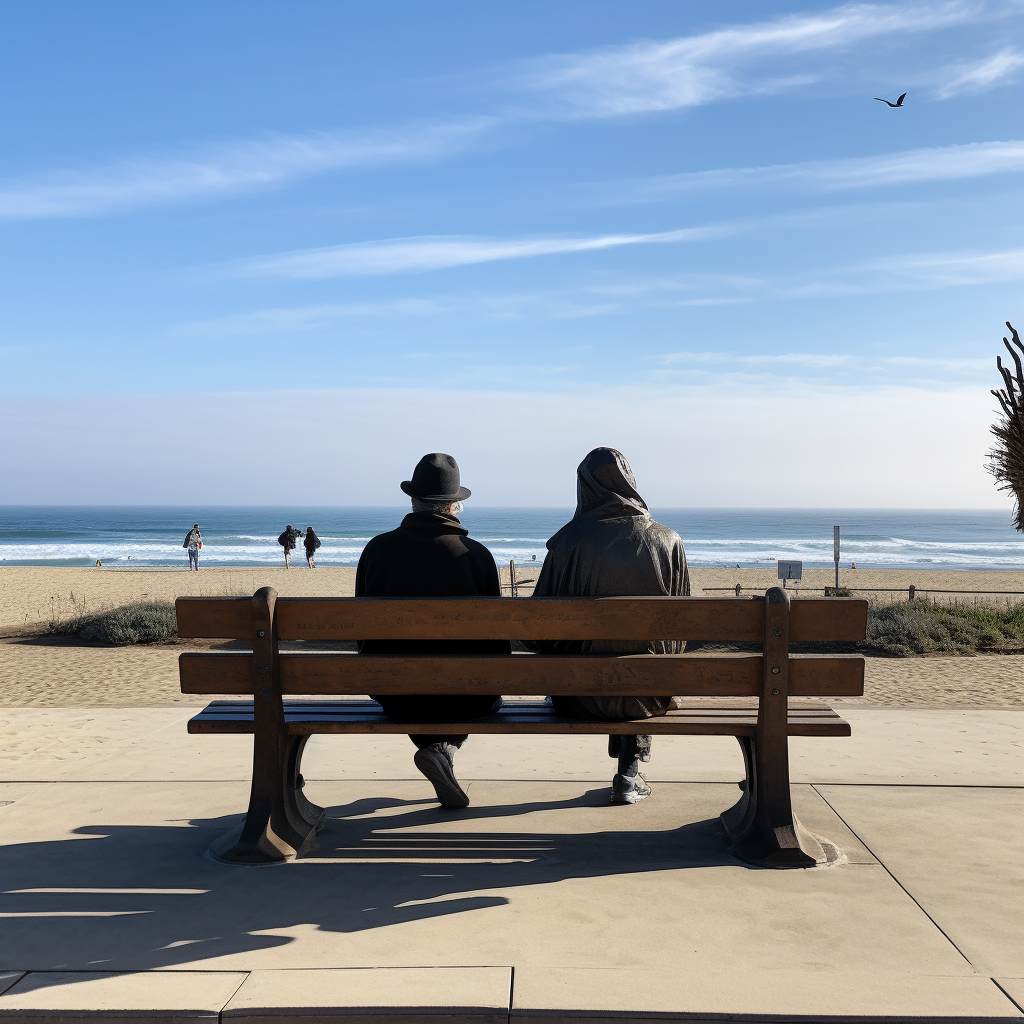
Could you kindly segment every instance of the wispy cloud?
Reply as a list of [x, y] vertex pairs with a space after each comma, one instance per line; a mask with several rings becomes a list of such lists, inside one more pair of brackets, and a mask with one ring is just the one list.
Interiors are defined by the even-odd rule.
[[789, 353], [777, 354], [742, 354], [727, 352], [693, 352], [686, 351], [666, 354], [654, 358], [664, 366], [730, 363], [735, 366], [750, 367], [766, 367], [775, 366], [800, 367], [820, 369], [846, 365], [854, 361], [854, 356], [843, 354]]
[[938, 88], [936, 94], [938, 99], [947, 99], [962, 93], [980, 93], [1005, 83], [1012, 73], [1024, 65], [1024, 53], [1012, 47], [1008, 47], [986, 59], [972, 63], [956, 65], [945, 70], [950, 79]]
[[735, 277], [727, 275], [687, 274], [671, 275], [648, 281], [595, 286], [591, 290], [616, 302], [620, 312], [643, 307], [656, 308], [693, 305], [696, 298], [748, 303], [843, 297], [1007, 283], [1024, 279], [1024, 249], [990, 252], [938, 252], [902, 254], [845, 266], [754, 277]]
[[739, 224], [721, 224], [654, 233], [610, 234], [580, 237], [557, 236], [493, 239], [456, 236], [422, 236], [355, 243], [255, 257], [226, 265], [231, 271], [243, 275], [311, 279], [421, 272], [496, 261], [610, 249], [625, 246], [693, 242], [726, 237], [743, 229]]
[[813, 294], [826, 295], [859, 294], [909, 290], [931, 290], [944, 288], [1009, 282], [1024, 279], [1024, 249], [991, 252], [940, 252], [908, 254], [882, 258], [847, 267], [806, 284], [793, 287], [790, 291], [794, 298]]
[[[816, 14], [791, 15], [669, 40], [645, 41], [579, 54], [553, 55], [522, 63], [522, 71], [508, 82], [510, 88], [547, 100], [547, 112], [582, 118], [630, 115], [692, 107], [742, 96], [776, 93], [812, 82], [825, 73], [822, 68], [795, 74], [792, 68], [793, 55], [842, 49], [878, 37], [931, 31], [978, 19], [981, 13], [977, 4], [953, 2], [909, 5], [849, 4]], [[788, 66], [772, 69], [772, 61], [784, 57]]]
[[[1024, 280], [1024, 253], [1023, 249], [994, 252], [942, 252], [903, 254], [846, 266], [775, 276], [686, 273], [650, 279], [624, 279], [571, 289], [529, 292], [454, 294], [373, 302], [334, 303], [269, 308], [173, 326], [176, 335], [228, 338], [311, 331], [345, 320], [444, 317], [467, 317], [489, 320], [562, 320], [634, 314], [644, 310], [785, 301], [909, 291], [922, 291]], [[746, 364], [782, 362], [840, 366], [848, 357], [792, 354], [781, 356], [745, 356]], [[717, 354], [683, 353], [688, 362], [709, 361]], [[966, 369], [976, 365], [970, 360], [961, 364]]]
[[975, 359], [928, 357], [909, 355], [885, 356], [869, 353], [814, 353], [802, 352], [750, 354], [727, 351], [680, 351], [649, 357], [647, 363], [657, 368], [650, 371], [650, 380], [660, 383], [681, 382], [700, 387], [717, 381], [762, 386], [797, 384], [840, 387], [848, 384], [861, 387], [899, 384], [912, 387], [939, 388], [963, 384], [966, 380], [992, 376], [992, 361], [991, 357]]
[[[170, 330], [175, 335], [214, 338], [249, 337], [317, 330], [343, 321], [377, 319], [397, 319], [451, 317], [468, 317], [491, 320], [558, 319], [578, 319], [620, 312], [620, 302], [602, 297], [597, 299], [583, 289], [572, 292], [560, 290], [550, 292], [444, 295], [436, 295], [429, 298], [403, 298], [379, 302], [332, 303], [291, 307], [276, 307], [174, 325]], [[716, 305], [737, 300], [697, 297], [690, 302], [694, 305]], [[410, 358], [424, 357], [429, 353], [411, 353]], [[590, 346], [577, 346], [582, 351]]]
[[[457, 236], [421, 236], [360, 242], [253, 257], [220, 265], [225, 272], [237, 276], [312, 280], [343, 277], [419, 273], [492, 262], [581, 253], [641, 245], [692, 243], [721, 239], [764, 228], [819, 228], [842, 223], [854, 216], [860, 219], [882, 216], [889, 207], [884, 204], [876, 208], [830, 207], [652, 233], [606, 234], [579, 237], [547, 236], [516, 238], [481, 238]], [[1015, 280], [1020, 272], [1021, 249], [994, 253], [927, 253], [916, 256], [887, 257], [841, 270], [836, 281], [815, 273], [808, 282], [794, 287], [799, 291], [820, 294], [847, 294], [854, 291], [941, 287], [952, 284]], [[879, 282], [889, 282], [889, 288], [878, 288]], [[793, 291], [794, 286], [787, 282], [786, 291]]]
[[910, 150], [878, 156], [742, 168], [726, 168], [581, 186], [580, 191], [592, 201], [604, 205], [661, 201], [673, 195], [723, 188], [749, 188], [776, 185], [826, 191], [859, 188], [878, 188], [933, 181], [944, 181], [1024, 171], [1024, 141], [1012, 140]]
[[[814, 14], [791, 15], [668, 40], [649, 40], [582, 53], [543, 56], [487, 72], [489, 84], [516, 99], [513, 105], [481, 116], [417, 124], [390, 130], [329, 131], [224, 142], [187, 151], [29, 175], [0, 185], [0, 219], [18, 220], [107, 214], [148, 205], [203, 200], [279, 186], [308, 175], [347, 168], [409, 163], [452, 156], [480, 143], [488, 132], [505, 124], [534, 120], [599, 118], [644, 114], [791, 90], [836, 76], [835, 55], [868, 41], [939, 30], [993, 16], [984, 4], [955, 1], [929, 4], [851, 4]], [[1002, 80], [1022, 62], [1018, 52], [1009, 48], [977, 64], [954, 67], [940, 87], [940, 95], [982, 89]], [[798, 55], [829, 57], [796, 69]]]
[[967, 251], [900, 254], [840, 267], [792, 271], [784, 275], [743, 276], [696, 273], [665, 275], [654, 279], [611, 282], [590, 286], [589, 291], [619, 304], [619, 311], [642, 306], [658, 307], [693, 304], [697, 298], [737, 302], [781, 301], [823, 297], [837, 297], [1005, 283], [1024, 279], [1024, 249], [988, 252]]
[[453, 303], [444, 300], [407, 298], [384, 302], [328, 303], [295, 307], [276, 307], [177, 325], [173, 328], [175, 334], [189, 336], [224, 337], [287, 333], [317, 329], [345, 319], [392, 317], [422, 317], [453, 312]]
[[274, 135], [262, 139], [224, 143], [188, 154], [165, 158], [148, 158], [73, 171], [52, 172], [7, 182], [0, 191], [0, 219], [15, 220], [98, 215], [151, 204], [203, 199], [279, 185], [300, 177], [338, 169], [427, 161], [451, 155], [468, 147], [496, 122], [483, 117], [456, 122], [424, 124], [397, 131], [317, 132], [299, 136]]
[[726, 364], [744, 369], [759, 368], [769, 372], [793, 371], [798, 369], [819, 370], [842, 368], [862, 372], [866, 370], [876, 373], [889, 373], [895, 370], [924, 369], [954, 373], [965, 372], [990, 372], [993, 364], [992, 358], [967, 359], [909, 356], [868, 356], [846, 353], [811, 353], [743, 354], [725, 351], [709, 351], [697, 352], [681, 351], [652, 357], [652, 361], [666, 367], [716, 365]]

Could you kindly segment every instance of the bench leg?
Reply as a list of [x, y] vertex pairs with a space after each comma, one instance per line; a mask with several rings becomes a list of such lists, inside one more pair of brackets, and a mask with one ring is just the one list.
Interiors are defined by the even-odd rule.
[[744, 780], [738, 784], [742, 794], [737, 803], [721, 814], [720, 818], [730, 837], [745, 833], [752, 821], [755, 804], [754, 795], [756, 788], [753, 782], [755, 775], [755, 764], [753, 754], [753, 742], [751, 737], [736, 736], [743, 756], [745, 775]]
[[788, 751], [782, 749], [782, 760], [768, 757], [764, 747], [772, 744], [759, 744], [756, 737], [737, 737], [744, 755], [746, 778], [742, 784], [743, 794], [737, 804], [720, 816], [729, 836], [733, 854], [743, 861], [759, 866], [773, 868], [800, 868], [813, 867], [835, 861], [839, 855], [835, 847], [806, 830], [799, 822], [792, 810], [788, 768]]
[[287, 736], [287, 774], [289, 782], [285, 789], [285, 798], [288, 820], [295, 822], [298, 830], [302, 827], [298, 822], [302, 822], [318, 831], [323, 828], [326, 818], [326, 813], [324, 808], [311, 802], [303, 792], [305, 781], [301, 773], [301, 760], [309, 735]]
[[225, 864], [262, 865], [281, 863], [309, 852], [315, 845], [315, 834], [325, 821], [324, 809], [313, 804], [302, 794], [301, 756], [308, 737], [283, 735], [262, 737], [258, 733], [254, 738], [254, 762], [250, 801], [245, 820], [234, 830], [213, 843], [208, 851], [211, 858]]

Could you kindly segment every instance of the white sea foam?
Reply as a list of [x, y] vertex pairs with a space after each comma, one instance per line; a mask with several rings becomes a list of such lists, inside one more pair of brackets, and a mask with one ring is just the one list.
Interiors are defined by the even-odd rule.
[[[203, 566], [282, 566], [283, 552], [276, 538], [285, 522], [319, 524], [318, 565], [355, 565], [370, 538], [396, 527], [406, 513], [404, 509], [357, 509], [283, 510], [243, 509], [181, 510], [99, 509], [95, 510], [30, 509], [24, 512], [0, 507], [0, 560], [9, 563], [89, 565], [99, 559], [111, 567], [177, 566], [188, 564], [180, 542], [188, 525], [198, 518], [204, 525]], [[995, 512], [916, 512], [912, 510], [692, 510], [664, 510], [655, 516], [681, 533], [692, 566], [773, 565], [778, 559], [801, 559], [807, 567], [832, 564], [832, 522], [843, 523], [842, 562], [885, 567], [1020, 568], [1024, 563], [1024, 537], [1013, 532], [1006, 514]], [[546, 554], [546, 540], [572, 516], [568, 509], [475, 509], [463, 519], [472, 536], [486, 545], [500, 565], [514, 559], [527, 575], [538, 569]], [[301, 564], [304, 553], [301, 539], [292, 557]]]

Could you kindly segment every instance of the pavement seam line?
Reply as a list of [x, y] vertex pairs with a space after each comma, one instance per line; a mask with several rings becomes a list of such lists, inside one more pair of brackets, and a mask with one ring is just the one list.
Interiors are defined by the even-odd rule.
[[910, 892], [866, 842], [843, 816], [817, 787], [818, 784], [811, 784], [811, 787], [849, 830], [908, 897], [915, 903], [926, 917], [933, 925], [947, 940], [972, 969], [977, 970], [966, 955], [943, 928], [938, 923], [914, 895]]
[[223, 1021], [223, 1013], [231, 1001], [238, 993], [242, 986], [247, 982], [251, 975], [252, 971], [243, 971], [243, 976], [234, 990], [227, 996], [222, 1005], [217, 1012], [217, 1020], [219, 1024]]
[[940, 788], [963, 789], [977, 788], [992, 789], [1008, 789], [1013, 790], [1024, 789], [1024, 784], [951, 783], [906, 783], [900, 782], [896, 783], [890, 782], [883, 783], [877, 782], [818, 782], [820, 783], [808, 783], [813, 786], [824, 785], [842, 787], [887, 787], [914, 788]]
[[1014, 998], [996, 978], [992, 978], [990, 979], [993, 983], [1006, 997], [1016, 1008], [1024, 1012], [1024, 1006]]
[[515, 965], [510, 965], [510, 983], [508, 1001], [508, 1006], [507, 1021], [511, 1024], [514, 1002], [515, 972]]

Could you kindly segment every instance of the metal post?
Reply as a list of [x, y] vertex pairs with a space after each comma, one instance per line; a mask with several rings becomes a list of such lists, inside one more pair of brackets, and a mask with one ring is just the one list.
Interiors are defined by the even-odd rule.
[[515, 565], [514, 560], [510, 560], [509, 566], [510, 578], [510, 594], [513, 598], [517, 597], [517, 590], [515, 576]]
[[834, 552], [835, 574], [835, 586], [838, 591], [839, 585], [839, 572], [840, 550], [840, 528], [838, 525], [834, 527]]

